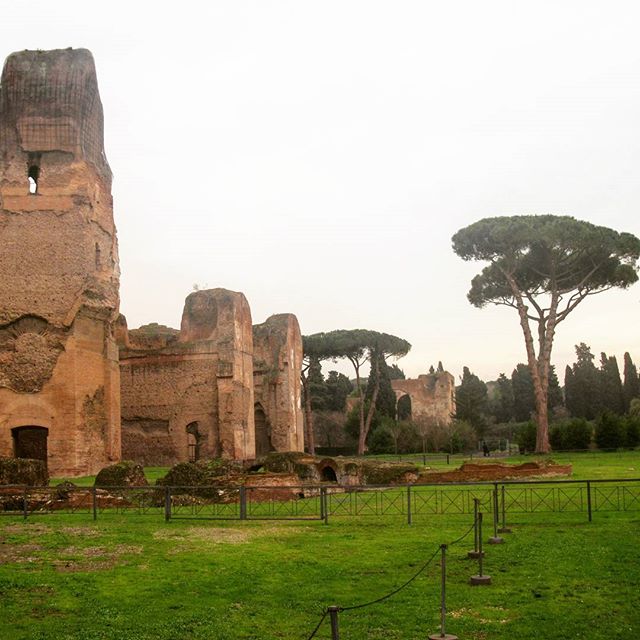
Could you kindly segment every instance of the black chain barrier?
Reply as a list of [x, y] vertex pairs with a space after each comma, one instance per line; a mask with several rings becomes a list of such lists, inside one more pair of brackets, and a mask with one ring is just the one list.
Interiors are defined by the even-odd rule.
[[[438, 546], [436, 550], [416, 573], [403, 584], [385, 595], [371, 601], [355, 605], [344, 607], [327, 607], [324, 611], [317, 625], [307, 640], [312, 640], [316, 635], [325, 619], [330, 612], [342, 612], [351, 611], [368, 607], [382, 602], [392, 597], [407, 587], [412, 583], [431, 565], [434, 560], [441, 552], [442, 546]], [[475, 528], [479, 518], [475, 518], [473, 523], [469, 529], [463, 534], [446, 546], [452, 546], [464, 540]]]

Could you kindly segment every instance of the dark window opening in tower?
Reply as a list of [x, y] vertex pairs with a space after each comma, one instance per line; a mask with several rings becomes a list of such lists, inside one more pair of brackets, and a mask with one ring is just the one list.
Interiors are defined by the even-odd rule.
[[39, 167], [36, 165], [30, 165], [28, 171], [29, 193], [33, 195], [37, 193], [38, 185], [39, 171]]

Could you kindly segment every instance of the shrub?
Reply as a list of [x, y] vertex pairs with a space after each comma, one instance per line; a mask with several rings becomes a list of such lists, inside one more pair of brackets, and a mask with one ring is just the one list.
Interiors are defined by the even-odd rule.
[[394, 453], [394, 441], [391, 433], [385, 425], [374, 430], [368, 439], [369, 443], [368, 447], [371, 454], [390, 454]]
[[625, 446], [631, 448], [637, 447], [640, 443], [640, 416], [632, 415], [627, 415], [624, 420], [625, 440]]
[[623, 421], [621, 417], [611, 412], [606, 411], [601, 414], [596, 422], [595, 437], [597, 445], [600, 449], [616, 449], [625, 445], [625, 431]]
[[592, 435], [592, 427], [588, 421], [579, 418], [569, 420], [551, 425], [549, 435], [551, 447], [555, 450], [581, 450], [588, 449], [591, 443]]
[[476, 443], [476, 434], [473, 428], [468, 422], [461, 420], [455, 420], [450, 427], [451, 429], [450, 452], [453, 453], [460, 453], [474, 450]]
[[94, 483], [96, 487], [117, 487], [146, 486], [148, 485], [142, 465], [131, 461], [122, 461], [116, 464], [103, 468], [97, 475]]
[[530, 421], [522, 423], [514, 425], [515, 434], [515, 438], [521, 453], [534, 452], [536, 445], [536, 426], [534, 422]]

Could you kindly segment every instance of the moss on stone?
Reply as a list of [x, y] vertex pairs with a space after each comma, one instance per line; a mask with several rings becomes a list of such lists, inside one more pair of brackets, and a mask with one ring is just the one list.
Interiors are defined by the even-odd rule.
[[97, 475], [94, 484], [97, 487], [122, 487], [147, 486], [148, 482], [145, 476], [143, 466], [137, 463], [130, 461], [120, 461], [122, 462], [103, 468]]
[[361, 471], [363, 484], [379, 485], [396, 484], [402, 484], [413, 481], [416, 479], [420, 472], [419, 466], [413, 464], [373, 461], [363, 461], [361, 464]]
[[16, 484], [32, 486], [47, 486], [49, 482], [49, 477], [45, 461], [40, 460], [20, 458], [0, 458], [0, 485], [7, 485]]

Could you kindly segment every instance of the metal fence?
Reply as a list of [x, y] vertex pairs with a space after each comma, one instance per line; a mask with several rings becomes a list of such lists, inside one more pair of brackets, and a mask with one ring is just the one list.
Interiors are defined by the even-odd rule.
[[474, 499], [478, 499], [484, 513], [497, 512], [504, 522], [508, 514], [543, 513], [583, 513], [591, 520], [595, 512], [640, 512], [640, 479], [593, 480], [555, 480], [480, 482], [370, 486], [340, 486], [336, 484], [250, 487], [242, 486], [173, 487], [151, 486], [147, 487], [71, 488], [11, 486], [0, 486], [0, 515], [21, 515], [25, 518], [36, 515], [63, 513], [88, 515], [94, 519], [105, 513], [149, 515], [166, 519], [276, 520], [321, 520], [328, 522], [330, 518], [391, 516], [404, 519], [410, 524], [417, 518], [453, 514], [473, 514]]

